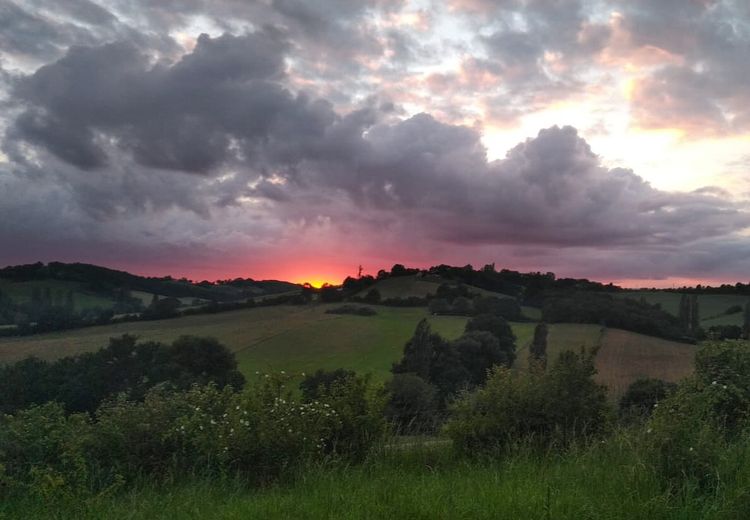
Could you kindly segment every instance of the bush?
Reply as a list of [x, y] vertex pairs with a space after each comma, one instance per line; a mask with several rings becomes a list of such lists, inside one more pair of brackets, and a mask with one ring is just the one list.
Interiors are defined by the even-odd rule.
[[696, 353], [695, 375], [681, 383], [673, 394], [657, 404], [648, 426], [648, 446], [657, 469], [668, 483], [690, 479], [705, 487], [718, 483], [715, 468], [728, 444], [737, 440], [748, 426], [750, 415], [750, 345], [737, 342], [708, 343]]
[[371, 387], [367, 379], [354, 377], [334, 382], [319, 399], [311, 402], [300, 402], [292, 397], [287, 376], [262, 377], [258, 384], [238, 394], [229, 385], [220, 390], [216, 385], [196, 386], [185, 392], [176, 392], [163, 385], [150, 390], [142, 402], [130, 401], [123, 395], [104, 403], [97, 412], [95, 422], [83, 413], [66, 416], [60, 404], [49, 404], [0, 418], [0, 492], [33, 492], [75, 495], [93, 492], [147, 475], [158, 481], [195, 473], [219, 475], [235, 474], [254, 482], [266, 482], [307, 462], [324, 461], [332, 457], [361, 460], [385, 433], [386, 423], [383, 417], [383, 396]]
[[91, 483], [89, 466], [84, 447], [91, 434], [92, 425], [85, 414], [66, 415], [61, 405], [52, 402], [44, 405], [32, 407], [13, 416], [9, 415], [0, 416], [0, 497], [4, 493], [17, 493], [30, 495], [45, 500], [75, 497], [83, 493]]
[[619, 402], [619, 414], [622, 419], [629, 421], [648, 418], [654, 409], [655, 405], [667, 397], [670, 393], [674, 392], [678, 385], [658, 379], [642, 378], [631, 383]]
[[412, 434], [433, 432], [439, 424], [437, 391], [435, 387], [416, 375], [408, 374], [395, 374], [385, 387], [388, 394], [388, 401], [385, 408], [385, 417], [393, 423], [399, 433], [404, 434]]
[[549, 372], [518, 372], [505, 367], [496, 367], [492, 370], [485, 386], [472, 394], [467, 394], [455, 404], [452, 417], [446, 426], [446, 431], [459, 451], [467, 454], [501, 452], [519, 441], [528, 442], [541, 447], [556, 445], [563, 447], [577, 439], [583, 439], [600, 434], [607, 425], [609, 419], [605, 389], [593, 381], [595, 371], [591, 354], [563, 352]]
[[319, 369], [314, 373], [306, 376], [299, 385], [304, 400], [309, 401], [318, 399], [324, 394], [330, 391], [332, 386], [336, 383], [339, 383], [356, 376], [355, 372], [339, 368], [335, 370], [327, 370]]

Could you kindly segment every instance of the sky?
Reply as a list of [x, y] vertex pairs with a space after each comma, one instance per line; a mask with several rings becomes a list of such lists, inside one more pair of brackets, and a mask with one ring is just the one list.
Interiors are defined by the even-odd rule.
[[336, 283], [362, 266], [367, 274], [397, 263], [421, 267], [443, 263], [541, 271], [638, 287], [750, 281], [750, 14], [747, 0], [257, 0], [0, 0], [0, 265], [49, 261], [81, 261], [152, 275], [172, 274], [197, 280], [236, 277]]

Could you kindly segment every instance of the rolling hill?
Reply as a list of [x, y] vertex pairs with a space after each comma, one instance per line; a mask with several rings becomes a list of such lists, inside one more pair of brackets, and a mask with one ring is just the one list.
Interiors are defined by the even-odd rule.
[[[217, 338], [235, 352], [241, 370], [247, 376], [266, 371], [310, 372], [320, 368], [345, 368], [364, 373], [371, 372], [377, 380], [387, 379], [392, 363], [400, 358], [405, 343], [411, 336], [419, 320], [427, 318], [435, 331], [450, 339], [458, 337], [463, 331], [467, 318], [455, 316], [429, 316], [425, 308], [400, 308], [376, 306], [376, 316], [333, 315], [325, 313], [336, 304], [318, 304], [303, 306], [272, 306], [154, 321], [129, 322], [33, 336], [0, 339], [0, 363], [12, 362], [31, 355], [44, 359], [54, 359], [100, 348], [106, 345], [109, 338], [127, 333], [138, 335], [141, 339], [168, 342], [182, 335], [212, 336]], [[613, 398], [617, 398], [634, 379], [646, 376], [674, 381], [691, 373], [695, 347], [625, 331], [584, 324], [556, 324], [549, 326], [548, 355], [552, 360], [563, 351], [599, 347], [596, 363], [599, 381], [609, 387]], [[517, 368], [526, 369], [529, 345], [536, 323], [512, 323], [517, 339]]]
[[[741, 312], [726, 315], [727, 308], [738, 305], [744, 307], [750, 300], [749, 296], [736, 294], [699, 294], [698, 299], [702, 327], [707, 328], [713, 325], [735, 325], [742, 326], [743, 316]], [[625, 297], [635, 299], [643, 299], [649, 303], [661, 305], [662, 309], [676, 316], [679, 314], [679, 303], [682, 293], [662, 291], [627, 291], [616, 294], [620, 297]]]

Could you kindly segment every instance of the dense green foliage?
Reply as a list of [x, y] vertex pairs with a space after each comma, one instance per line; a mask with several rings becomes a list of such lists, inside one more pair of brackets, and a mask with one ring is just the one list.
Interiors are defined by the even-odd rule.
[[299, 385], [300, 389], [305, 400], [310, 401], [318, 399], [323, 395], [331, 391], [334, 385], [344, 383], [348, 380], [356, 377], [355, 372], [339, 368], [334, 370], [328, 370], [318, 369], [315, 373], [306, 375]]
[[112, 338], [108, 346], [98, 351], [65, 358], [50, 363], [30, 358], [0, 368], [0, 412], [9, 413], [34, 405], [58, 400], [67, 412], [94, 412], [106, 398], [122, 393], [133, 399], [142, 399], [149, 389], [160, 383], [169, 382], [172, 387], [185, 389], [194, 384], [205, 384], [212, 382], [222, 387], [229, 385], [239, 389], [245, 380], [238, 371], [234, 355], [215, 339], [184, 336], [167, 345], [155, 342], [137, 343], [135, 336], [125, 335], [119, 338]]
[[697, 355], [695, 375], [682, 382], [674, 393], [657, 404], [648, 427], [648, 440], [657, 468], [664, 477], [673, 482], [689, 477], [703, 486], [716, 486], [718, 476], [715, 470], [722, 452], [741, 439], [750, 426], [750, 344], [736, 342], [711, 343], [701, 348]]
[[691, 339], [694, 332], [683, 327], [678, 318], [661, 309], [660, 305], [651, 305], [646, 302], [624, 298], [616, 298], [609, 294], [601, 293], [577, 293], [559, 294], [545, 298], [542, 312], [543, 320], [549, 323], [590, 323], [617, 328], [668, 339], [681, 340]]
[[605, 388], [595, 383], [593, 379], [595, 372], [592, 355], [584, 353], [578, 354], [569, 351], [561, 354], [548, 372], [535, 371], [521, 372], [502, 367], [495, 367], [483, 388], [472, 394], [467, 394], [455, 404], [452, 416], [446, 426], [446, 431], [453, 441], [455, 449], [467, 454], [498, 453], [520, 440], [544, 447], [557, 446], [566, 446], [577, 439], [584, 439], [601, 434], [606, 427], [609, 420]]
[[405, 344], [402, 360], [393, 366], [393, 372], [397, 374], [412, 373], [437, 388], [442, 403], [461, 390], [478, 386], [484, 383], [489, 369], [496, 365], [511, 366], [515, 357], [515, 338], [509, 327], [504, 327], [501, 322], [488, 317], [481, 317], [460, 337], [452, 341], [447, 341], [431, 331], [429, 323], [424, 319], [418, 324], [414, 336]]
[[306, 403], [294, 400], [283, 378], [267, 377], [243, 392], [235, 392], [231, 387], [195, 386], [184, 392], [167, 391], [163, 386], [151, 389], [140, 403], [121, 396], [105, 403], [97, 410], [95, 420], [84, 414], [66, 415], [60, 405], [51, 403], [0, 417], [0, 493], [32, 493], [40, 496], [95, 493], [146, 474], [156, 479], [168, 479], [181, 474], [241, 474], [251, 481], [263, 482], [303, 463], [334, 456], [358, 459], [383, 435], [384, 427], [379, 401], [371, 396], [366, 380], [354, 378], [334, 387], [318, 400]]
[[627, 421], [634, 420], [642, 420], [649, 417], [658, 403], [664, 399], [672, 392], [676, 389], [677, 385], [660, 379], [643, 378], [635, 381], [630, 385], [619, 401], [619, 411], [620, 417]]

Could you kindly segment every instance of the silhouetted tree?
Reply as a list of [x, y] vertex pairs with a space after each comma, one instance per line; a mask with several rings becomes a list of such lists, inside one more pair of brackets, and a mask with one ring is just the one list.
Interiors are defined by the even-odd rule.
[[435, 354], [436, 345], [444, 344], [444, 340], [438, 335], [432, 333], [430, 325], [426, 319], [422, 319], [418, 324], [412, 338], [406, 343], [401, 361], [393, 366], [392, 372], [397, 373], [413, 373], [428, 381], [430, 371], [431, 363]]

